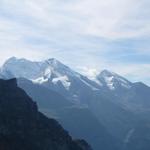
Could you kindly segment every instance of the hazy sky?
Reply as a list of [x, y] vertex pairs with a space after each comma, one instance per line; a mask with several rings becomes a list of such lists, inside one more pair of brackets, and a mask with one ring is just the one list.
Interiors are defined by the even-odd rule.
[[23, 57], [36, 60], [41, 60], [53, 57], [74, 68], [75, 69], [92, 74], [96, 72], [95, 70], [101, 70], [105, 68], [118, 73], [126, 77], [132, 81], [142, 81], [150, 85], [150, 0], [0, 0], [0, 64], [2, 64], [7, 58], [12, 56]]

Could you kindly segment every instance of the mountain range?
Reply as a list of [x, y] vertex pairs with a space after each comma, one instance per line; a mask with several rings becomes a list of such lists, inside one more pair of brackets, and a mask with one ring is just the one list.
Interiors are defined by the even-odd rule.
[[150, 87], [141, 82], [133, 83], [121, 76], [113, 72], [106, 70], [104, 70], [92, 79], [77, 72], [53, 58], [43, 61], [35, 62], [25, 59], [20, 59], [13, 57], [6, 61], [0, 70], [0, 78], [6, 79], [17, 78], [18, 86], [25, 90], [30, 97], [37, 102], [40, 110], [49, 117], [52, 117], [58, 120], [69, 133], [75, 138], [84, 138], [89, 143], [90, 143], [94, 150], [144, 150], [149, 150], [150, 146], [150, 121], [149, 117], [150, 111]]

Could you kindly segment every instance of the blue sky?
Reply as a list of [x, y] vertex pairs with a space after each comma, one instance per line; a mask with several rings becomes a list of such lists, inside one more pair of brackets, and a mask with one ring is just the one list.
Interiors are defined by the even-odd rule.
[[118, 73], [126, 77], [132, 81], [142, 81], [150, 85], [150, 8], [150, 0], [104, 0], [106, 1], [98, 0], [23, 0], [0, 0], [0, 65], [8, 58], [12, 56], [28, 58], [34, 60], [41, 60], [53, 57], [81, 72], [85, 74], [92, 75], [103, 69], [107, 69]]

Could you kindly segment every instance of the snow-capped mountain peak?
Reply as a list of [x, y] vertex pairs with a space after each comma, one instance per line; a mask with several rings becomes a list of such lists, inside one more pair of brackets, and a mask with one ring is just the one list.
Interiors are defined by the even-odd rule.
[[103, 70], [97, 77], [97, 78], [103, 85], [104, 86], [108, 87], [110, 90], [115, 90], [121, 88], [119, 87], [124, 88], [130, 88], [132, 83], [127, 80], [119, 75], [113, 72], [107, 70]]
[[67, 66], [61, 63], [61, 62], [54, 58], [46, 59], [48, 60], [38, 62], [25, 59], [19, 59], [15, 57], [11, 57], [13, 58], [8, 59], [2, 67], [1, 70], [1, 74], [5, 76], [7, 76], [7, 78], [15, 77], [18, 78], [22, 77], [30, 80], [34, 82], [34, 83], [43, 84], [52, 84], [55, 86], [60, 85], [60, 84], [68, 91], [73, 82], [79, 82], [89, 87], [91, 87], [92, 86], [87, 83], [89, 81], [84, 81], [88, 79], [81, 79], [81, 75], [78, 73], [74, 71]]
[[6, 76], [6, 77], [8, 76], [8, 72], [13, 75], [13, 76], [18, 78], [19, 77], [23, 77], [28, 79], [32, 79], [37, 78], [39, 73], [40, 73], [41, 63], [37, 62], [33, 62], [25, 59], [23, 58], [19, 59], [15, 57], [11, 57], [11, 58], [7, 60], [1, 68], [1, 71], [2, 75]]
[[99, 75], [96, 75], [96, 77], [91, 79], [76, 72], [71, 69], [67, 66], [63, 64], [55, 58], [51, 58], [44, 61], [38, 61], [40, 62], [35, 61], [31, 61], [23, 58], [19, 59], [15, 57], [11, 57], [13, 58], [8, 59], [2, 67], [1, 70], [1, 75], [7, 77], [7, 78], [14, 77], [18, 78], [22, 77], [31, 80], [36, 83], [41, 84], [48, 84], [48, 85], [52, 84], [55, 86], [63, 86], [66, 90], [70, 90], [68, 89], [74, 85], [71, 84], [76, 84], [77, 82], [86, 87], [92, 89], [99, 89], [103, 87], [105, 87], [111, 90], [113, 90], [117, 89], [121, 87], [125, 88], [129, 88], [131, 87], [131, 83], [122, 77], [115, 73], [111, 72], [107, 70], [103, 70]]

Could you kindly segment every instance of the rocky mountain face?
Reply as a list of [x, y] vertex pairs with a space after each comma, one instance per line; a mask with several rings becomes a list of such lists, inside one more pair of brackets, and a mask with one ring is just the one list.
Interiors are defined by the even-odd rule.
[[[9, 78], [16, 77], [18, 81], [18, 85], [26, 91], [32, 98], [36, 100], [40, 110], [47, 115], [55, 118], [60, 121], [63, 126], [71, 133], [71, 135], [77, 138], [84, 138], [93, 146], [94, 150], [104, 149], [109, 150], [110, 148], [116, 150], [119, 146], [119, 150], [140, 150], [139, 147], [143, 150], [149, 150], [150, 147], [148, 143], [150, 142], [149, 137], [150, 129], [149, 127], [150, 121], [149, 117], [150, 113], [150, 87], [149, 87], [142, 83], [133, 83], [115, 73], [105, 70], [104, 70], [96, 76], [92, 80], [74, 71], [55, 59], [51, 59], [41, 62], [34, 62], [24, 59], [10, 58], [2, 67], [0, 73], [3, 78]], [[146, 130], [147, 132], [146, 136], [144, 136]], [[88, 126], [92, 127], [88, 130]], [[76, 124], [73, 123], [75, 119]], [[87, 128], [85, 127], [87, 123]]]
[[16, 79], [12, 79], [7, 81], [3, 80], [0, 80], [0, 149], [3, 150], [36, 150], [91, 150], [90, 146], [83, 140], [79, 140], [73, 141], [72, 139], [64, 129], [60, 126], [58, 122], [53, 119], [49, 119], [43, 115], [43, 114], [38, 111], [36, 103], [32, 101], [30, 97], [21, 89], [17, 86], [17, 82]]

